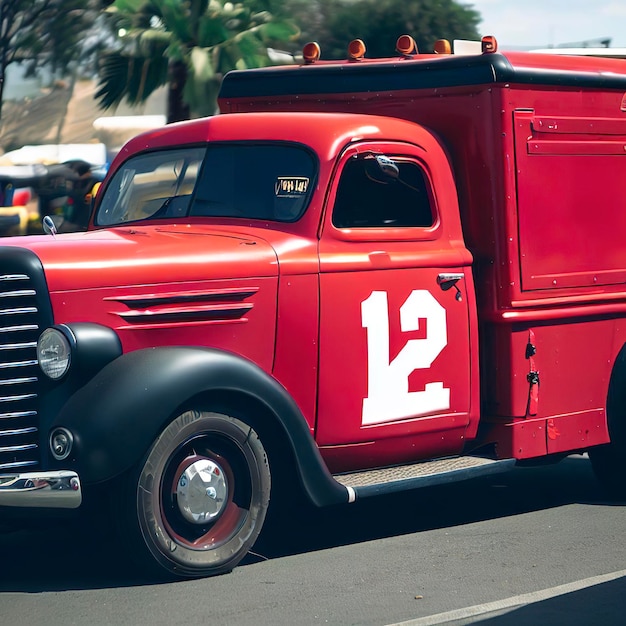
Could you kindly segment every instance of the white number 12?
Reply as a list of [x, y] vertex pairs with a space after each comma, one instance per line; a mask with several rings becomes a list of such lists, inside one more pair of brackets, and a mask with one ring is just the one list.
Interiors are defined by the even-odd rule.
[[443, 386], [443, 382], [433, 382], [426, 384], [423, 391], [409, 392], [409, 376], [415, 369], [428, 369], [447, 344], [446, 312], [428, 290], [414, 290], [400, 308], [400, 323], [402, 332], [419, 330], [419, 318], [427, 320], [427, 338], [409, 340], [395, 358], [390, 361], [389, 340], [389, 314], [387, 292], [375, 290], [361, 305], [362, 326], [367, 329], [368, 375], [368, 396], [363, 400], [362, 426], [394, 421], [414, 416], [426, 415], [436, 411], [450, 409], [450, 389]]

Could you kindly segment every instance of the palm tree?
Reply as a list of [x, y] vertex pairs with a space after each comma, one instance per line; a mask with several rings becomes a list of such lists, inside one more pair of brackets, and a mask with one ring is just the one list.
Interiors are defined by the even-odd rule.
[[101, 59], [97, 97], [102, 107], [106, 109], [125, 100], [131, 105], [142, 103], [159, 87], [169, 85], [168, 122], [214, 114], [217, 110], [217, 96], [223, 75], [230, 70], [271, 65], [267, 47], [295, 39], [300, 31], [291, 21], [277, 18], [263, 7], [268, 5], [260, 0], [250, 0], [234, 3], [221, 0], [115, 0], [107, 10], [116, 35], [117, 48], [103, 55]]

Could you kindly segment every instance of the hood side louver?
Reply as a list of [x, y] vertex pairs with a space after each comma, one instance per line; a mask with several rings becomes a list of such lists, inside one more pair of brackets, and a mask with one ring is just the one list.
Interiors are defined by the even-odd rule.
[[117, 302], [126, 306], [128, 310], [115, 313], [132, 327], [193, 322], [218, 323], [247, 321], [246, 314], [253, 308], [254, 303], [245, 301], [257, 293], [258, 287], [242, 289], [232, 288], [145, 294], [131, 294], [105, 298], [105, 300]]

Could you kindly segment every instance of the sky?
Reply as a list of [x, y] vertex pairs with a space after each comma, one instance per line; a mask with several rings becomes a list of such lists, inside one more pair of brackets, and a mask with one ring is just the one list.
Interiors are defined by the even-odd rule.
[[473, 6], [481, 15], [483, 19], [478, 28], [481, 35], [495, 35], [500, 48], [547, 47], [607, 38], [611, 38], [611, 47], [626, 47], [626, 0], [457, 0], [461, 4]]

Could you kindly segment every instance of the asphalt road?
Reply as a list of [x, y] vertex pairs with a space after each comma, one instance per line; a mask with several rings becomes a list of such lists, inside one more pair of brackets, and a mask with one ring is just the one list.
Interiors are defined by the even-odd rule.
[[252, 556], [231, 574], [209, 579], [157, 584], [149, 581], [124, 560], [113, 535], [102, 524], [89, 527], [64, 520], [0, 535], [0, 625], [154, 625], [167, 624], [288, 625], [331, 624], [386, 625], [405, 622], [413, 626], [440, 623], [518, 626], [523, 624], [614, 625], [626, 623], [626, 514], [623, 503], [605, 501], [585, 458], [572, 457], [559, 465], [531, 469], [521, 468], [507, 474], [363, 501], [346, 508], [318, 512], [293, 527], [286, 525], [266, 534]]

